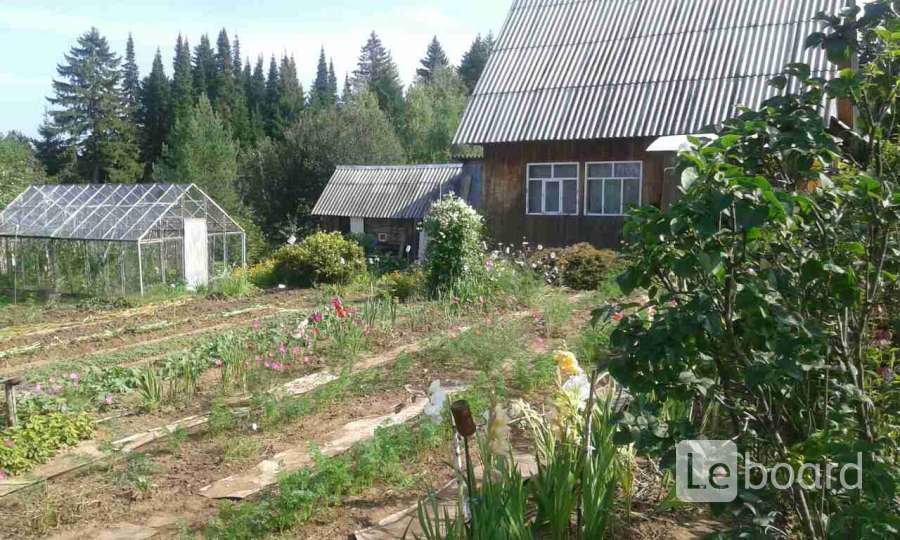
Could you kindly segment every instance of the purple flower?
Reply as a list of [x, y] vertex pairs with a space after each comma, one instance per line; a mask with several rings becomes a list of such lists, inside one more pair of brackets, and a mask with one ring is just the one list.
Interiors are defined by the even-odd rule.
[[34, 391], [36, 394], [41, 394], [43, 390], [42, 386], [40, 383], [36, 383], [38, 384], [35, 384]]
[[890, 346], [892, 342], [892, 334], [889, 330], [883, 329], [879, 329], [875, 331], [873, 338], [873, 344], [877, 347], [881, 348], [885, 348]]
[[220, 367], [223, 365], [223, 361], [222, 360], [217, 358], [217, 359], [214, 360], [214, 364], [216, 367]]
[[285, 342], [280, 342], [278, 347], [278, 351], [281, 355], [285, 355], [287, 351], [286, 347], [284, 343]]
[[72, 372], [69, 377], [71, 379], [69, 380], [76, 381], [76, 383], [79, 379], [79, 374], [76, 372]]
[[296, 356], [299, 355], [301, 350], [299, 346], [294, 346], [291, 350], [291, 352], [292, 356]]
[[107, 405], [112, 405], [113, 403], [113, 399], [112, 395], [106, 395], [104, 399], [104, 403]]

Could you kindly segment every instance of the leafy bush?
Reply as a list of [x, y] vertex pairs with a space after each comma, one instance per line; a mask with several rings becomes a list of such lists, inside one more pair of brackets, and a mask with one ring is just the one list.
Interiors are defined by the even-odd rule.
[[483, 219], [476, 211], [463, 200], [449, 193], [433, 204], [422, 224], [428, 236], [425, 270], [429, 289], [434, 292], [453, 288], [461, 280], [483, 269], [482, 263], [483, 253], [482, 249]]
[[562, 250], [559, 263], [561, 284], [576, 290], [596, 290], [614, 268], [617, 262], [617, 254], [610, 250], [600, 250], [587, 243], [579, 243]]
[[[625, 294], [641, 288], [650, 296], [643, 310], [629, 312], [611, 336], [616, 353], [610, 371], [637, 399], [622, 422], [637, 448], [668, 463], [678, 441], [689, 439], [729, 439], [768, 471], [785, 463], [802, 478], [781, 491], [763, 481], [758, 488], [738, 479], [737, 499], [730, 504], [744, 537], [770, 535], [810, 538], [896, 538], [900, 525], [900, 459], [896, 443], [900, 428], [900, 380], [894, 372], [897, 350], [879, 318], [897, 308], [887, 291], [900, 265], [900, 151], [896, 138], [896, 52], [900, 46], [900, 18], [888, 2], [866, 3], [866, 17], [856, 17], [859, 7], [850, 7], [839, 17], [824, 17], [826, 31], [814, 34], [806, 42], [824, 48], [832, 61], [849, 62], [850, 53], [866, 54], [868, 61], [858, 70], [848, 68], [829, 82], [812, 75], [809, 65], [793, 64], [771, 82], [780, 94], [726, 122], [716, 141], [695, 141], [679, 163], [684, 195], [665, 212], [646, 206], [634, 211], [626, 226], [628, 268], [620, 279]], [[858, 115], [857, 131], [832, 132], [823, 120], [823, 97], [849, 100]], [[843, 465], [858, 461], [865, 476], [844, 481]], [[697, 412], [672, 419], [667, 412], [674, 400]], [[807, 465], [821, 470], [811, 479]]]
[[340, 233], [334, 232], [328, 233], [320, 232], [312, 234], [296, 245], [287, 245], [277, 250], [273, 256], [274, 262], [274, 274], [279, 283], [302, 287], [318, 284], [341, 284], [350, 282], [355, 276], [365, 272], [365, 256], [362, 248], [357, 242], [344, 238]]
[[257, 292], [257, 287], [253, 284], [248, 271], [241, 268], [237, 268], [227, 275], [214, 279], [209, 287], [209, 295], [222, 296], [229, 298], [243, 298], [251, 296]]
[[379, 281], [379, 285], [386, 296], [404, 302], [417, 293], [424, 281], [424, 275], [420, 269], [407, 272], [395, 271], [384, 275]]
[[371, 234], [361, 233], [351, 233], [348, 237], [359, 244], [363, 249], [366, 256], [370, 257], [376, 252], [377, 238]]
[[45, 463], [58, 449], [75, 445], [81, 440], [89, 438], [93, 433], [94, 428], [92, 419], [85, 413], [74, 415], [57, 412], [44, 415], [33, 415], [17, 426], [5, 429], [0, 435], [0, 469], [13, 474], [29, 471], [38, 464]]
[[274, 258], [268, 258], [257, 263], [248, 268], [247, 273], [249, 280], [253, 285], [262, 289], [267, 289], [275, 287], [278, 283], [275, 274], [275, 266], [276, 262]]

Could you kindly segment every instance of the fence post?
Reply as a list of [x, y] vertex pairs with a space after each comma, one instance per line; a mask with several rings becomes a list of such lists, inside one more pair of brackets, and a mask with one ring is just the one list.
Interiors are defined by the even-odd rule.
[[8, 417], [7, 422], [9, 427], [13, 427], [18, 424], [15, 387], [21, 383], [22, 379], [18, 377], [14, 377], [4, 380], [4, 386]]

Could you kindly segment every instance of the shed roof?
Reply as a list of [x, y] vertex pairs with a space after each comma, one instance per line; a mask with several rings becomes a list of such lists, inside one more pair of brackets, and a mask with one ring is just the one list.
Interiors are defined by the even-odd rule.
[[823, 76], [835, 71], [818, 49], [804, 49], [805, 38], [821, 24], [812, 20], [819, 11], [838, 12], [845, 0], [515, 0], [463, 117], [454, 141], [458, 144], [479, 144], [505, 142], [618, 138], [694, 133], [735, 113], [739, 105], [755, 106], [778, 91], [766, 83], [788, 63], [800, 61], [810, 64], [815, 75]]
[[463, 173], [463, 164], [440, 164], [387, 166], [338, 166], [312, 211], [312, 215], [393, 219], [423, 219], [432, 203], [443, 194], [457, 189], [457, 182]]
[[137, 242], [150, 239], [155, 234], [165, 233], [164, 228], [173, 227], [165, 222], [186, 217], [207, 217], [209, 232], [242, 232], [242, 228], [210, 198], [193, 184], [146, 183], [142, 184], [63, 184], [30, 186], [7, 206], [0, 214], [0, 237], [23, 237]]

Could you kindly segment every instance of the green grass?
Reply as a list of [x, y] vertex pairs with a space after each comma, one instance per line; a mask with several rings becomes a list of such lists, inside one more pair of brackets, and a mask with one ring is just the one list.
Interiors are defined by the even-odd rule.
[[239, 504], [224, 502], [217, 517], [211, 521], [205, 532], [206, 537], [212, 539], [244, 539], [257, 538], [274, 533], [287, 531], [306, 522], [317, 514], [332, 506], [340, 505], [345, 497], [358, 493], [377, 484], [395, 488], [409, 487], [414, 480], [408, 471], [410, 465], [416, 463], [424, 453], [445, 443], [449, 436], [449, 429], [424, 419], [415, 425], [400, 425], [377, 429], [372, 440], [355, 446], [344, 454], [333, 457], [325, 457], [313, 450], [315, 465], [284, 476], [280, 479], [276, 492], [260, 499]]

